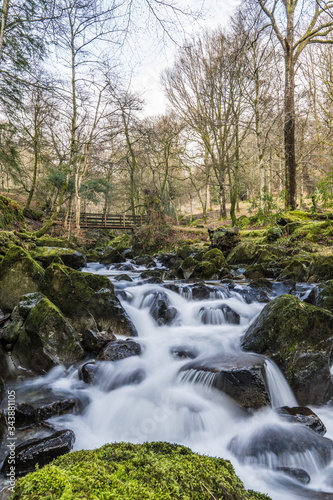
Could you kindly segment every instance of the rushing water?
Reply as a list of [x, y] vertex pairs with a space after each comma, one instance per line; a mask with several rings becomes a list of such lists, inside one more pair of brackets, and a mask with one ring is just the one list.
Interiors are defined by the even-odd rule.
[[[92, 449], [109, 442], [129, 441], [135, 443], [159, 440], [183, 444], [200, 453], [230, 459], [246, 487], [269, 494], [273, 500], [291, 500], [303, 498], [321, 498], [319, 491], [329, 492], [324, 498], [333, 498], [333, 469], [331, 465], [324, 467], [313, 448], [301, 453], [284, 452], [279, 454], [264, 450], [256, 459], [235, 452], [247, 448], [247, 444], [257, 438], [260, 442], [262, 429], [273, 429], [277, 436], [288, 436], [301, 426], [285, 422], [273, 409], [282, 406], [296, 406], [297, 402], [284, 377], [272, 361], [265, 360], [265, 374], [272, 406], [256, 411], [248, 411], [238, 405], [227, 395], [213, 387], [215, 374], [207, 371], [181, 370], [191, 359], [174, 354], [180, 351], [186, 356], [203, 358], [220, 357], [231, 362], [241, 356], [240, 339], [250, 323], [266, 304], [248, 300], [245, 285], [212, 287], [208, 299], [193, 301], [191, 285], [181, 284], [178, 293], [162, 285], [142, 283], [133, 272], [134, 281], [130, 283], [122, 281], [116, 283], [123, 306], [139, 331], [137, 341], [142, 345], [142, 354], [115, 362], [103, 362], [99, 370], [98, 383], [87, 385], [78, 379], [78, 367], [57, 367], [44, 377], [39, 377], [25, 384], [35, 394], [49, 389], [56, 394], [76, 396], [83, 403], [84, 411], [77, 415], [65, 415], [50, 420], [58, 428], [71, 428], [76, 434], [75, 449]], [[157, 292], [166, 293], [169, 304], [178, 311], [170, 326], [157, 326], [149, 311]], [[310, 474], [311, 482], [305, 487], [276, 468], [285, 466], [302, 468]], [[328, 407], [315, 410], [322, 418], [328, 430], [326, 437], [333, 438], [333, 411]], [[116, 271], [95, 265], [86, 270], [112, 276]], [[272, 296], [284, 292], [282, 285], [278, 285]], [[308, 290], [300, 288], [299, 295], [306, 295]]]

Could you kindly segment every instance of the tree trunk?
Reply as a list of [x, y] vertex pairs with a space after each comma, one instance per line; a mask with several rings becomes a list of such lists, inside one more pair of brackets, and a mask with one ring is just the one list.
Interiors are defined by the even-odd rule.
[[284, 128], [285, 150], [286, 187], [286, 200], [287, 208], [294, 210], [296, 209], [296, 167], [295, 144], [295, 104], [294, 100], [295, 92], [295, 83], [294, 64], [292, 50], [292, 46], [287, 42], [287, 52], [285, 60], [285, 117]]

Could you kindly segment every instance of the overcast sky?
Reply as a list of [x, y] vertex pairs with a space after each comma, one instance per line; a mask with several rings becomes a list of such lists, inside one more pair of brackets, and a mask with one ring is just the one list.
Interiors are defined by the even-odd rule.
[[[144, 116], [157, 115], [163, 113], [166, 108], [166, 102], [160, 80], [161, 72], [166, 68], [172, 65], [177, 46], [169, 42], [163, 49], [156, 51], [142, 48], [141, 53], [147, 52], [147, 56], [143, 57], [142, 61], [138, 62], [137, 68], [134, 69], [134, 74], [132, 80], [132, 86], [133, 90], [138, 91], [142, 94], [146, 102], [143, 112]], [[241, 0], [205, 0], [204, 3], [206, 14], [200, 19], [192, 23], [187, 29], [188, 34], [192, 35], [200, 32], [207, 28], [214, 28], [220, 25], [227, 26], [229, 18]], [[135, 67], [135, 59], [140, 59], [135, 50], [132, 57], [133, 65]], [[154, 39], [150, 42], [154, 45]], [[138, 46], [136, 50], [140, 50]]]

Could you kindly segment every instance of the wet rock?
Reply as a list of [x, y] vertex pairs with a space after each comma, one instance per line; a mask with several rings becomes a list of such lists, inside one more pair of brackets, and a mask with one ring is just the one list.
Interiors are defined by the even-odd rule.
[[[72, 411], [76, 405], [76, 401], [73, 399], [64, 399], [56, 400], [42, 399], [31, 403], [17, 403], [15, 411], [15, 424], [16, 428], [22, 428], [37, 424], [54, 416], [64, 414]], [[7, 418], [7, 411], [4, 409], [4, 417]]]
[[306, 281], [308, 275], [307, 266], [308, 262], [303, 262], [298, 258], [296, 257], [291, 260], [282, 272], [277, 279], [281, 281], [289, 280], [298, 281]]
[[191, 277], [206, 280], [218, 279], [219, 275], [219, 270], [213, 262], [203, 260], [196, 265], [192, 274]]
[[271, 301], [274, 297], [271, 285], [269, 281], [264, 279], [265, 280], [255, 280], [250, 282], [246, 288], [241, 287], [232, 285], [232, 289], [236, 292], [240, 294], [244, 299], [247, 304], [250, 304], [254, 302], [262, 302], [267, 303]]
[[5, 384], [9, 377], [10, 373], [10, 361], [8, 356], [1, 344], [0, 345], [0, 403], [4, 395], [5, 388]]
[[308, 270], [308, 274], [312, 277], [312, 282], [326, 280], [333, 280], [333, 255], [317, 255], [314, 256], [311, 264]]
[[189, 298], [191, 298], [194, 300], [202, 300], [210, 298], [211, 290], [211, 288], [203, 284], [193, 284], [195, 285], [190, 285], [187, 287], [190, 291], [189, 294]]
[[97, 374], [98, 370], [98, 366], [96, 362], [92, 361], [93, 362], [88, 362], [83, 365], [83, 366], [79, 368], [78, 373], [79, 379], [84, 381], [87, 384], [94, 384], [98, 379]]
[[83, 358], [84, 352], [81, 346], [76, 332], [69, 322], [55, 305], [50, 302], [47, 298], [42, 296], [36, 305], [31, 309], [21, 330], [19, 336], [12, 353], [12, 357], [15, 365], [40, 373], [44, 373], [57, 364], [70, 363]]
[[191, 256], [189, 256], [181, 263], [181, 267], [183, 275], [185, 279], [189, 279], [193, 274], [195, 269], [198, 264], [198, 261]]
[[107, 331], [105, 332], [129, 336], [136, 336], [137, 332], [135, 327], [122, 307], [114, 292], [114, 287], [108, 278], [104, 276], [87, 273], [79, 272], [65, 266], [57, 264], [53, 264], [45, 271], [44, 292], [54, 304], [56, 304], [79, 332], [88, 329], [95, 331]]
[[170, 351], [171, 355], [176, 358], [181, 359], [193, 359], [197, 357], [198, 356], [198, 352], [196, 350], [189, 347], [178, 346], [176, 347], [172, 347]]
[[163, 279], [165, 275], [165, 271], [160, 269], [156, 270], [155, 269], [153, 270], [149, 270], [145, 271], [140, 274], [140, 278], [144, 279], [145, 280], [149, 280], [150, 283], [163, 283]]
[[141, 355], [141, 345], [133, 340], [128, 339], [126, 340], [118, 340], [108, 343], [103, 349], [98, 356], [98, 360], [109, 361], [117, 361], [132, 356]]
[[156, 264], [152, 257], [151, 257], [148, 255], [141, 255], [143, 256], [136, 257], [134, 260], [135, 264], [139, 266], [144, 266], [149, 268], [157, 266], [156, 265]]
[[311, 291], [308, 296], [305, 300], [305, 302], [321, 307], [333, 312], [333, 280], [329, 280], [325, 282], [315, 286]]
[[121, 263], [126, 261], [126, 259], [119, 251], [112, 247], [108, 247], [105, 251], [103, 255], [100, 259], [100, 262], [105, 265], [108, 265], [116, 263]]
[[41, 285], [43, 280], [44, 272], [43, 268], [36, 263], [32, 258], [29, 253], [20, 247], [12, 245], [6, 254], [0, 266], [0, 308], [6, 313], [11, 312], [18, 303], [21, 296], [28, 293], [39, 291]]
[[88, 329], [83, 332], [82, 337], [82, 342], [85, 349], [89, 352], [98, 353], [108, 342], [116, 340], [117, 338], [113, 333], [104, 331], [100, 332], [95, 332]]
[[181, 380], [194, 383], [207, 383], [213, 387], [226, 393], [232, 398], [242, 407], [256, 409], [269, 405], [270, 401], [268, 392], [266, 388], [264, 373], [264, 368], [265, 358], [261, 356], [240, 353], [237, 357], [232, 355], [206, 358], [198, 358], [182, 367], [180, 373], [185, 372]]
[[331, 399], [333, 391], [330, 369], [333, 352], [333, 314], [323, 309], [303, 302], [291, 295], [281, 295], [266, 305], [258, 317], [249, 328], [243, 337], [242, 346], [246, 351], [252, 351], [269, 356], [275, 361], [286, 377], [300, 405], [323, 404]]
[[11, 314], [9, 313], [5, 315], [2, 315], [1, 310], [0, 312], [0, 327], [3, 327], [6, 323], [11, 317]]
[[296, 455], [304, 456], [305, 453], [311, 453], [313, 460], [324, 466], [328, 465], [331, 461], [333, 457], [333, 441], [318, 435], [307, 428], [302, 426], [282, 426], [277, 425], [266, 425], [254, 433], [249, 435], [245, 432], [233, 438], [229, 444], [228, 447], [241, 463], [249, 463], [253, 464], [254, 460], [263, 465], [274, 468], [282, 466], [288, 466], [288, 460], [291, 466], [297, 459]]
[[39, 292], [34, 292], [36, 293], [27, 294], [21, 297], [18, 305], [14, 309], [11, 316], [12, 321], [4, 328], [1, 337], [1, 341], [10, 344], [14, 344], [17, 340], [24, 323], [31, 309], [43, 298], [43, 294]]
[[[75, 439], [74, 431], [68, 430], [63, 430], [57, 432], [46, 438], [38, 439], [34, 439], [17, 446], [15, 450], [15, 472], [18, 476], [26, 474], [35, 470], [35, 466], [38, 464], [40, 468], [49, 463], [56, 457], [66, 454], [72, 449]], [[5, 474], [10, 472], [10, 451], [4, 462], [0, 472]]]
[[224, 304], [217, 307], [202, 307], [199, 312], [200, 317], [203, 324], [212, 324], [214, 325], [227, 323], [230, 324], [240, 324], [240, 315], [232, 309], [228, 305]]
[[154, 292], [154, 299], [151, 306], [149, 310], [152, 317], [159, 326], [166, 325], [170, 325], [176, 317], [177, 313], [177, 309], [171, 305], [167, 295], [162, 292]]
[[273, 470], [279, 471], [277, 472], [282, 472], [296, 480], [305, 485], [309, 483], [311, 479], [309, 474], [303, 469], [291, 467], [278, 467]]
[[37, 247], [31, 254], [33, 258], [37, 261], [41, 263], [44, 268], [48, 267], [52, 263], [56, 257], [61, 259], [61, 260], [65, 265], [74, 269], [79, 269], [87, 265], [87, 260], [85, 256], [79, 252], [73, 249], [68, 248], [48, 247]]
[[306, 407], [289, 407], [285, 406], [277, 409], [277, 413], [284, 419], [289, 422], [293, 422], [297, 423], [302, 424], [316, 432], [321, 435], [324, 435], [326, 432], [326, 428], [324, 424], [321, 420], [310, 408]]
[[125, 258], [126, 259], [133, 259], [134, 255], [134, 253], [132, 249], [130, 248], [128, 248], [122, 251], [123, 258], [124, 256]]
[[120, 275], [119, 275], [115, 277], [115, 281], [126, 281], [131, 282], [133, 281], [131, 277], [126, 274], [122, 274]]

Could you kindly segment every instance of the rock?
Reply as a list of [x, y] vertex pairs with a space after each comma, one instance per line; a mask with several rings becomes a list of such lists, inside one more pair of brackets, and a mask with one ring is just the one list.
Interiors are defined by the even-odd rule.
[[[21, 428], [28, 427], [32, 425], [37, 424], [54, 416], [70, 412], [75, 408], [76, 401], [72, 399], [61, 399], [56, 401], [48, 399], [43, 399], [30, 403], [17, 403], [15, 411], [15, 428]], [[4, 417], [7, 418], [7, 410], [4, 410]]]
[[297, 399], [302, 406], [313, 404], [323, 404], [331, 398], [333, 389], [330, 371], [333, 345], [332, 333], [333, 329], [333, 314], [325, 310], [300, 301], [297, 297], [290, 295], [281, 295], [265, 306], [259, 316], [252, 324], [243, 337], [242, 346], [246, 351], [253, 351], [271, 357], [281, 369], [288, 381]]
[[176, 358], [181, 359], [193, 359], [197, 357], [198, 355], [197, 351], [188, 346], [184, 347], [182, 346], [178, 346], [176, 347], [172, 347], [170, 351], [171, 355]]
[[313, 260], [308, 270], [308, 274], [312, 277], [312, 282], [316, 281], [327, 280], [333, 280], [333, 255], [316, 255]]
[[291, 467], [277, 467], [273, 470], [279, 471], [277, 472], [282, 472], [296, 480], [305, 485], [309, 483], [311, 479], [309, 474], [303, 469]]
[[42, 297], [35, 306], [31, 309], [21, 330], [19, 336], [12, 353], [13, 360], [16, 365], [40, 373], [44, 373], [57, 364], [70, 363], [83, 358], [84, 352], [79, 342], [77, 334], [73, 327], [63, 315], [60, 310], [45, 297]]
[[143, 256], [136, 257], [134, 261], [136, 265], [140, 266], [144, 266], [148, 268], [155, 267], [156, 267], [156, 264], [154, 260], [151, 256], [147, 255], [141, 255]]
[[222, 227], [214, 230], [208, 230], [209, 236], [211, 243], [211, 248], [217, 248], [223, 252], [224, 256], [228, 256], [231, 252], [240, 242], [239, 229], [228, 230]]
[[119, 275], [114, 278], [116, 282], [117, 281], [126, 281], [131, 282], [133, 281], [131, 277], [126, 274], [123, 274]]
[[3, 230], [17, 228], [26, 226], [26, 222], [24, 217], [23, 212], [19, 204], [11, 199], [4, 196], [0, 194], [0, 229]]
[[277, 279], [280, 281], [292, 280], [295, 281], [306, 281], [307, 275], [308, 277], [308, 272], [305, 264], [300, 259], [295, 257], [295, 258], [291, 259], [290, 263], [289, 263], [278, 277]]
[[1, 344], [0, 345], [0, 403], [4, 395], [5, 385], [9, 377], [10, 373], [10, 362], [9, 357], [5, 351]]
[[14, 309], [11, 316], [12, 320], [10, 324], [5, 327], [1, 335], [1, 340], [6, 343], [15, 344], [25, 321], [31, 309], [43, 298], [43, 294], [39, 292], [24, 295], [20, 298], [19, 303]]
[[97, 381], [97, 377], [98, 367], [97, 363], [93, 361], [91, 361], [86, 363], [81, 367], [79, 368], [78, 372], [79, 380], [83, 380], [86, 384], [93, 384]]
[[52, 264], [45, 272], [45, 278], [43, 290], [46, 296], [55, 304], [56, 304], [79, 332], [83, 332], [88, 329], [95, 331], [107, 331], [105, 332], [129, 336], [136, 336], [137, 332], [135, 327], [122, 307], [114, 292], [114, 287], [108, 278], [104, 276], [80, 272], [59, 264]]
[[205, 261], [211, 262], [217, 269], [221, 269], [222, 267], [226, 265], [226, 261], [222, 251], [217, 248], [212, 248], [214, 249], [209, 250], [203, 255], [202, 260]]
[[217, 267], [211, 262], [207, 261], [202, 261], [196, 264], [193, 272], [192, 277], [201, 279], [205, 280], [218, 279], [219, 275], [219, 271]]
[[250, 435], [246, 432], [234, 437], [229, 444], [228, 447], [241, 463], [249, 463], [253, 464], [254, 460], [259, 464], [274, 468], [288, 465], [288, 456], [291, 463], [296, 463], [298, 454], [299, 460], [303, 460], [304, 454], [311, 453], [313, 461], [320, 463], [324, 466], [329, 464], [333, 457], [333, 441], [318, 435], [306, 427], [298, 426], [292, 426], [288, 427], [280, 425], [270, 425], [268, 424]]
[[100, 262], [105, 265], [109, 265], [111, 264], [124, 262], [127, 260], [126, 259], [119, 251], [112, 247], [108, 247], [105, 251], [102, 257], [100, 258]]
[[189, 256], [182, 262], [181, 267], [183, 274], [184, 278], [187, 279], [188, 279], [193, 275], [194, 271], [194, 270], [198, 264], [198, 261], [192, 257], [190, 256]]
[[44, 268], [48, 267], [52, 263], [56, 257], [61, 259], [62, 262], [67, 266], [75, 269], [79, 269], [87, 265], [87, 260], [85, 256], [79, 252], [73, 249], [68, 248], [50, 247], [38, 247], [30, 253], [34, 259], [42, 264]]
[[109, 361], [117, 361], [132, 356], [141, 355], [141, 345], [133, 340], [128, 339], [126, 340], [118, 340], [108, 343], [103, 349], [98, 356], [98, 360]]
[[277, 408], [276, 411], [281, 417], [289, 422], [293, 422], [302, 424], [316, 432], [321, 435], [324, 435], [326, 432], [326, 428], [322, 421], [310, 408], [306, 407], [286, 407]]
[[213, 325], [229, 323], [230, 324], [240, 324], [240, 315], [236, 312], [230, 308], [230, 306], [224, 304], [217, 307], [202, 307], [199, 312], [200, 317], [203, 324], [211, 324]]
[[101, 499], [114, 498], [123, 499], [144, 499], [165, 500], [169, 498], [178, 498], [195, 500], [213, 498], [239, 500], [269, 500], [266, 495], [247, 490], [236, 475], [230, 462], [220, 458], [215, 458], [194, 453], [190, 449], [180, 445], [161, 442], [139, 444], [123, 443], [108, 444], [97, 450], [84, 450], [69, 454], [55, 461], [52, 465], [41, 468], [33, 474], [23, 478], [16, 484], [14, 498], [28, 498], [33, 495], [35, 499], [50, 497], [50, 487], [53, 498], [58, 499], [65, 495], [76, 499], [90, 498]]
[[333, 312], [333, 280], [328, 280], [327, 282], [321, 283], [313, 288], [308, 296], [305, 300], [305, 302], [321, 307]]
[[108, 342], [116, 340], [117, 338], [113, 333], [109, 332], [96, 332], [87, 329], [83, 332], [82, 337], [83, 338], [82, 342], [85, 349], [89, 352], [98, 353]]
[[[17, 446], [14, 453], [15, 457], [15, 472], [17, 476], [23, 475], [34, 471], [37, 464], [38, 464], [40, 468], [47, 464], [57, 457], [66, 454], [72, 449], [75, 439], [74, 433], [70, 430], [63, 430], [55, 433], [48, 437], [40, 439], [34, 439]], [[6, 457], [1, 469], [1, 473], [8, 474], [10, 470], [10, 464], [11, 450]]]
[[205, 358], [198, 358], [194, 361], [183, 366], [180, 371], [183, 381], [197, 383], [204, 383], [205, 379], [209, 385], [226, 393], [232, 398], [241, 406], [245, 408], [259, 409], [270, 404], [269, 395], [265, 383], [264, 368], [265, 358], [257, 355], [240, 354], [236, 356], [224, 356]]
[[149, 311], [153, 319], [155, 320], [156, 324], [160, 326], [165, 325], [170, 325], [173, 321], [177, 315], [177, 309], [171, 305], [170, 306], [170, 301], [167, 295], [163, 292], [156, 291], [158, 292], [153, 292], [153, 299]]
[[39, 291], [43, 280], [44, 274], [43, 268], [36, 263], [31, 257], [29, 253], [17, 246], [12, 246], [6, 254], [0, 266], [0, 307], [5, 313], [12, 311], [14, 307], [18, 304], [20, 298], [23, 294]]

